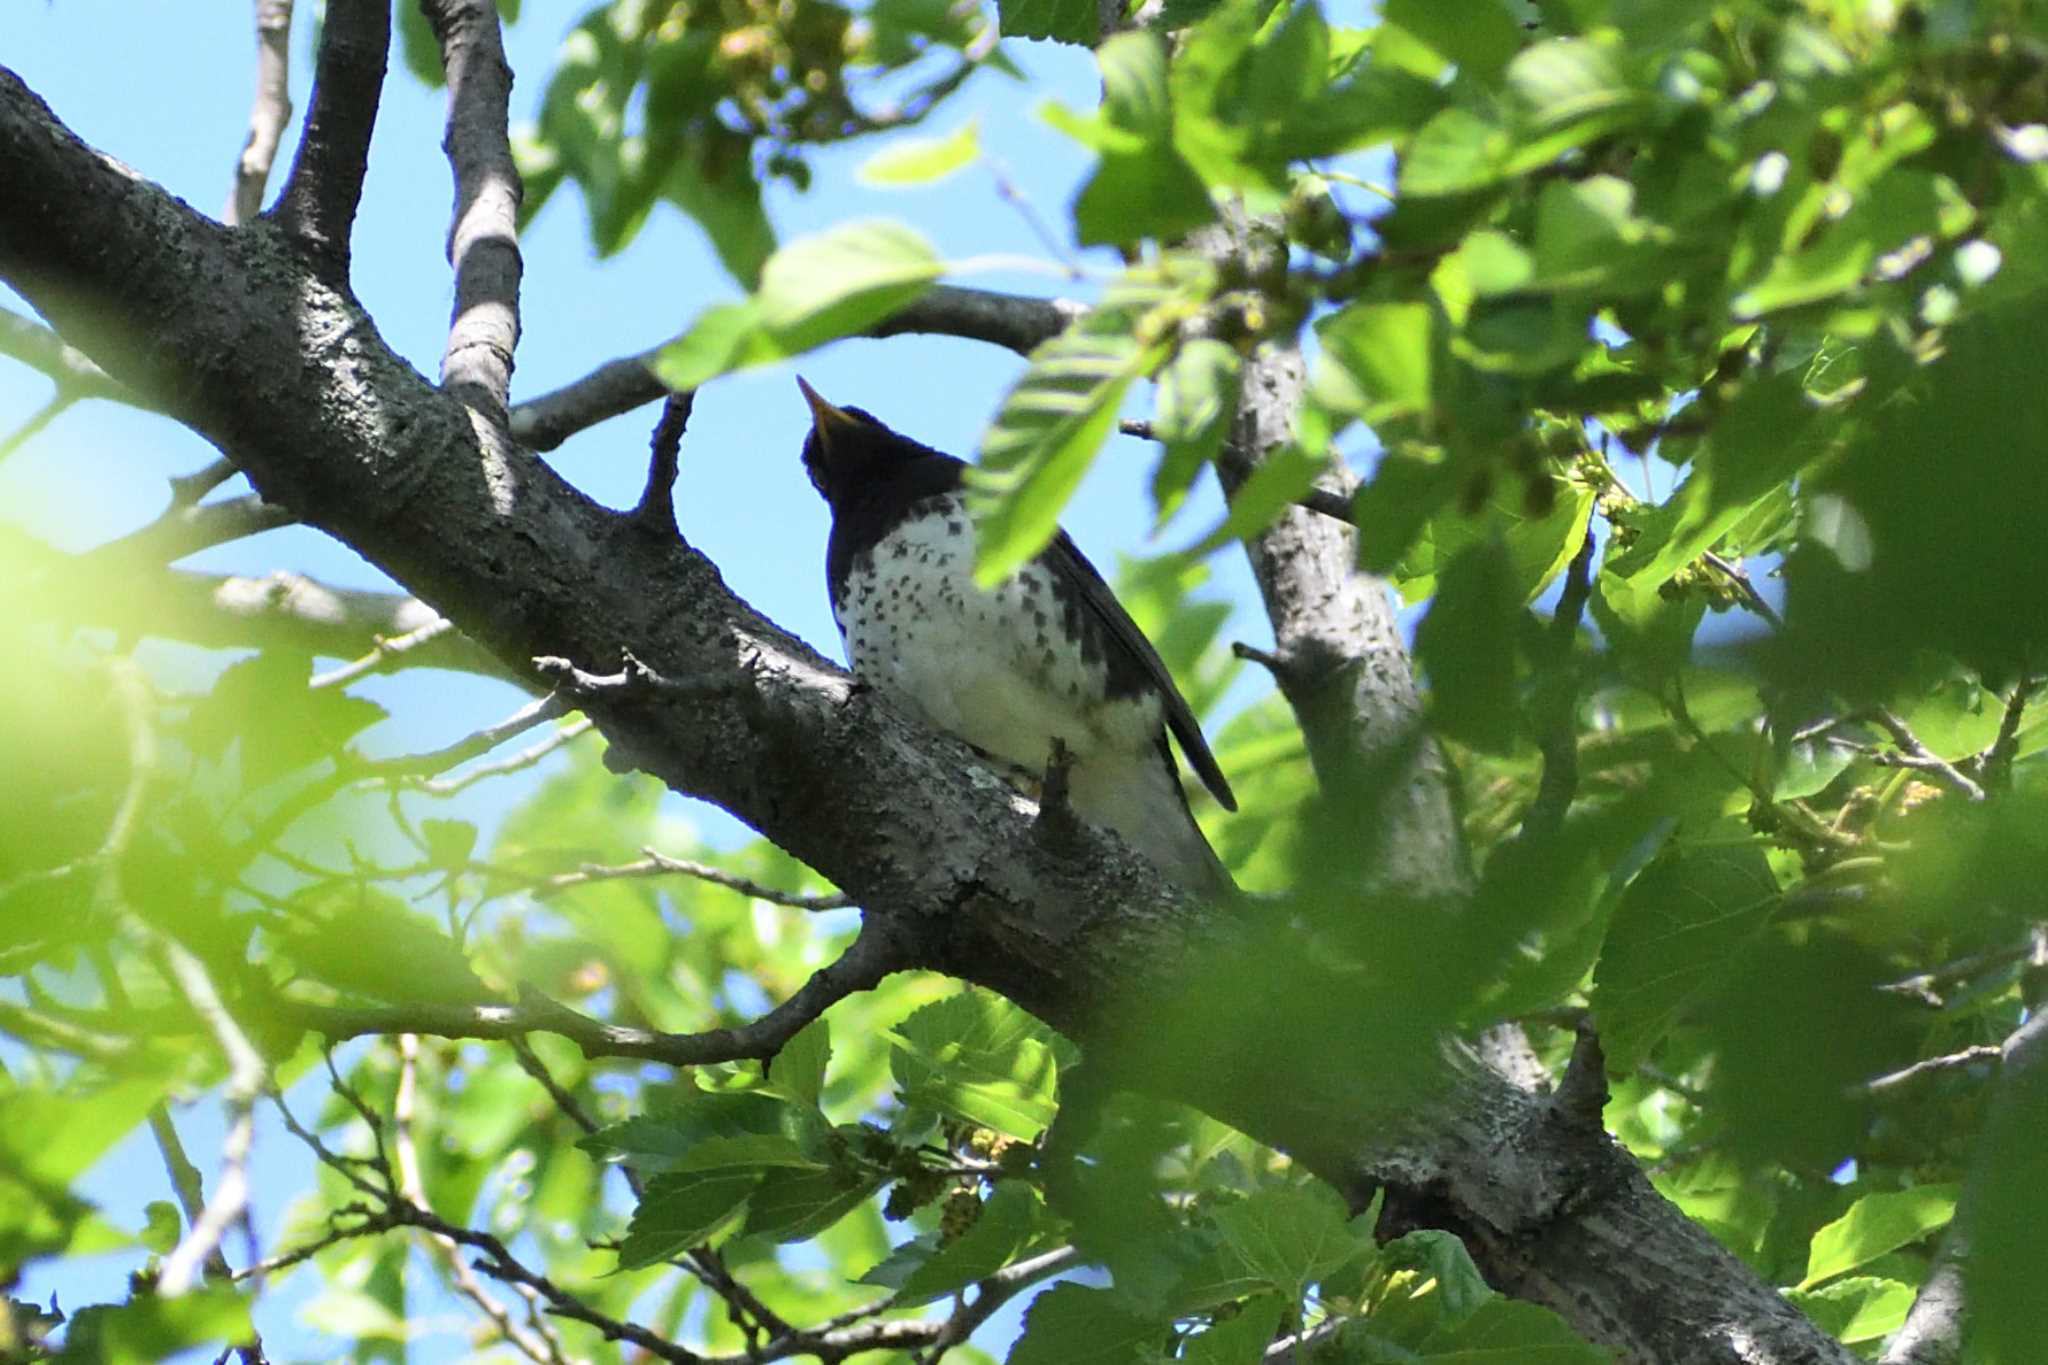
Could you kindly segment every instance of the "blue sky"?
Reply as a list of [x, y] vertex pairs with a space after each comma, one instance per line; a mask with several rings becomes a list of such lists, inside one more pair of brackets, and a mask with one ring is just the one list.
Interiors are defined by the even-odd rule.
[[[211, 215], [223, 204], [245, 132], [254, 67], [249, 5], [158, 0], [60, 0], [9, 5], [5, 60], [80, 136]], [[682, 530], [753, 604], [835, 659], [842, 655], [826, 607], [822, 565], [827, 519], [797, 460], [808, 415], [786, 366], [720, 380], [698, 398], [675, 498]], [[632, 245], [608, 261], [592, 257], [580, 200], [572, 186], [556, 194], [523, 241], [526, 270], [515, 399], [534, 396], [681, 331], [701, 307], [738, 296], [697, 229], [678, 212], [658, 210]], [[355, 286], [388, 342], [428, 375], [437, 371], [452, 293], [443, 247], [451, 189], [440, 147], [443, 97], [417, 84], [393, 58], [355, 239]], [[167, 504], [167, 478], [210, 462], [213, 449], [174, 424], [103, 402], [75, 406], [0, 468], [0, 515], [77, 550], [145, 525]], [[801, 362], [804, 374], [831, 398], [860, 404], [923, 441], [967, 455], [1022, 362], [1008, 351], [942, 337], [843, 342]], [[852, 171], [882, 144], [866, 141], [818, 155], [812, 193], [771, 192], [771, 214], [783, 239], [853, 217], [896, 216], [916, 225], [948, 259], [999, 253], [1046, 257], [1027, 224], [979, 167], [925, 190], [874, 191], [855, 184]], [[1031, 85], [984, 73], [929, 126], [941, 134], [974, 117], [989, 154], [1056, 225], [1090, 161], [1031, 112], [1047, 97], [1082, 109], [1095, 103], [1095, 78], [1088, 54], [1045, 44], [1010, 44]], [[1221, 508], [1207, 481], [1163, 542], [1148, 541], [1150, 449], [1123, 437], [1100, 462], [1064, 520], [1106, 571], [1119, 553], [1150, 554], [1192, 538]], [[393, 713], [365, 738], [371, 750], [396, 753], [440, 745], [507, 714], [522, 700], [508, 685], [447, 673], [370, 680], [357, 688]], [[218, 548], [184, 561], [191, 568], [254, 574], [291, 568], [340, 585], [389, 586], [378, 571], [321, 534], [294, 527]], [[628, 505], [638, 496], [652, 409], [583, 433], [549, 457], [565, 475], [608, 505]], [[532, 117], [559, 44], [584, 7], [531, 0], [508, 35], [515, 121]], [[139, 1227], [143, 1203], [169, 1194], [155, 1149], [139, 1134], [97, 1167], [86, 1187], [117, 1223]], [[305, 1186], [310, 1160], [285, 1134], [266, 1122], [253, 1159], [257, 1229], [273, 1249], [289, 1191]], [[133, 1256], [34, 1269], [19, 1292], [72, 1307], [120, 1297]], [[293, 1307], [313, 1285], [301, 1276], [260, 1313], [274, 1359], [331, 1360], [339, 1350], [293, 1321]], [[48, 383], [28, 368], [0, 361], [0, 433], [11, 431], [48, 399]], [[205, 1101], [175, 1111], [195, 1159], [209, 1168], [221, 1134], [218, 1107]], [[155, 646], [147, 655], [163, 677], [199, 686], [223, 656]], [[314, 6], [302, 3], [293, 31], [292, 94], [302, 115], [310, 88]], [[1023, 272], [962, 282], [1038, 294], [1085, 293], [1091, 287]], [[1252, 587], [1240, 555], [1217, 556], [1214, 591], [1250, 604]], [[472, 788], [460, 813], [486, 822], [518, 793], [503, 782]], [[695, 807], [689, 817], [720, 843], [748, 836], [723, 814]], [[437, 1361], [462, 1353], [459, 1333], [423, 1341], [412, 1358]], [[1258, 611], [1241, 609], [1231, 628], [1258, 642], [1269, 638]], [[978, 1337], [998, 1346], [1015, 1325], [1008, 1313]], [[280, 176], [295, 147], [296, 125], [279, 154]], [[0, 286], [0, 303], [26, 313], [24, 302]]]

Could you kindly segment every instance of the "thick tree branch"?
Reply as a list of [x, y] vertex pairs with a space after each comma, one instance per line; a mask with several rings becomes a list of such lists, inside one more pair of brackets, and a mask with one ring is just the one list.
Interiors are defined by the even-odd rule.
[[252, 102], [249, 133], [236, 165], [234, 184], [223, 213], [223, 221], [233, 226], [249, 222], [257, 215], [281, 139], [293, 111], [289, 90], [289, 42], [294, 0], [254, 0], [257, 53], [256, 89]]
[[332, 0], [326, 11], [309, 108], [297, 155], [273, 214], [282, 229], [311, 248], [315, 257], [333, 268], [335, 281], [347, 280], [352, 227], [359, 202], [387, 63], [391, 23], [389, 7], [380, 0]]
[[443, 145], [454, 175], [454, 212], [446, 249], [455, 273], [455, 300], [442, 368], [442, 385], [496, 424], [504, 423], [519, 329], [519, 291], [523, 267], [517, 241], [517, 213], [524, 190], [508, 144], [509, 101], [513, 74], [504, 56], [495, 0], [422, 0], [422, 7], [439, 41], [448, 87], [448, 116]]
[[[1084, 306], [1068, 300], [1029, 298], [980, 289], [938, 285], [866, 334], [874, 338], [914, 333], [941, 334], [988, 342], [1024, 354], [1036, 347], [1086, 311]], [[533, 450], [552, 450], [582, 430], [662, 397], [666, 391], [649, 367], [667, 342], [636, 355], [610, 361], [573, 383], [514, 407], [511, 420], [514, 437]]]
[[[111, 374], [165, 400], [244, 469], [262, 495], [339, 536], [522, 670], [537, 656], [561, 656], [600, 676], [633, 659], [672, 685], [602, 687], [576, 699], [622, 754], [679, 790], [719, 803], [834, 880], [901, 944], [905, 960], [995, 989], [1089, 1048], [1115, 1042], [1107, 1010], [1154, 998], [1184, 999], [1191, 960], [1261, 961], [1292, 950], [1284, 922], [1190, 903], [1112, 837], [1086, 827], [1055, 851], [1036, 836], [1033, 804], [983, 769], [964, 746], [914, 725], [733, 596], [707, 559], [596, 505], [390, 354], [353, 301], [271, 237], [220, 229], [90, 152], [11, 76], [0, 75], [0, 181], [23, 189], [0, 208], [0, 274]], [[1170, 1078], [1181, 1094], [1348, 1191], [1389, 1183], [1467, 1238], [1497, 1283], [1559, 1309], [1574, 1326], [1633, 1360], [1689, 1365], [1852, 1359], [1654, 1191], [1626, 1153], [1580, 1119], [1470, 1063], [1449, 1064], [1396, 1094], [1328, 1039], [1363, 1037], [1376, 987], [1370, 971], [1303, 951], [1285, 961], [1295, 993], [1334, 1012], [1323, 1046], [1265, 1047], [1272, 1001], [1215, 993], [1216, 1028], [1244, 1051], [1201, 1073]], [[1425, 843], [1453, 829], [1439, 776], [1405, 745], [1415, 700], [1382, 589], [1352, 577], [1349, 538], [1305, 511], [1255, 547], [1284, 662], [1322, 767], [1393, 752], [1409, 759], [1393, 805]], [[1257, 368], [1239, 446], [1260, 453], [1280, 439], [1297, 360]]]

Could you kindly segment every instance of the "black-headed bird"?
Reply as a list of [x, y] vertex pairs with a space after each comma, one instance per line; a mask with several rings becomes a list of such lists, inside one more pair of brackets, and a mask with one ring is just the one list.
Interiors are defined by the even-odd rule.
[[962, 494], [964, 463], [899, 434], [859, 407], [835, 407], [799, 378], [814, 421], [802, 450], [806, 471], [832, 512], [826, 573], [833, 612], [855, 677], [936, 728], [958, 737], [1018, 776], [1035, 777], [1046, 771], [1057, 740], [1067, 752], [1067, 798], [1073, 812], [1114, 832], [1185, 888], [1207, 896], [1227, 893], [1234, 885], [1193, 818], [1167, 736], [1170, 730], [1197, 776], [1227, 811], [1236, 801], [1191, 711], [1160, 658], [1094, 567], [1062, 530], [1037, 557], [990, 590], [975, 585], [976, 533]]

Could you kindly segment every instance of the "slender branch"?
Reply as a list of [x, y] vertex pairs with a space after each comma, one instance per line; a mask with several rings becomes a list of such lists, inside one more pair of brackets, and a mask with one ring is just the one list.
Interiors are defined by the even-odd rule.
[[641, 499], [632, 516], [648, 532], [674, 538], [678, 533], [673, 504], [673, 488], [678, 472], [680, 442], [686, 431], [696, 395], [692, 392], [668, 395], [650, 441], [650, 464]]
[[289, 90], [289, 41], [294, 0], [254, 0], [257, 53], [256, 89], [252, 103], [248, 136], [236, 165], [234, 185], [223, 213], [223, 221], [232, 226], [247, 223], [257, 215], [282, 135], [293, 111]]
[[0, 462], [4, 462], [46, 428], [76, 401], [74, 397], [61, 388], [49, 400], [0, 441]]
[[504, 56], [495, 0], [422, 0], [422, 7], [438, 39], [448, 84], [448, 114], [443, 146], [454, 175], [454, 212], [446, 249], [455, 274], [455, 299], [442, 367], [442, 386], [498, 425], [504, 423], [519, 328], [519, 291], [523, 266], [517, 242], [517, 213], [524, 190], [509, 147], [508, 126], [512, 72]]
[[264, 501], [261, 496], [253, 493], [221, 501], [190, 506], [171, 505], [155, 522], [89, 551], [88, 560], [103, 563], [136, 563], [166, 565], [204, 549], [296, 523], [297, 517], [284, 508]]
[[2012, 763], [2017, 752], [2020, 727], [2029, 698], [2039, 679], [2029, 674], [2023, 674], [2016, 680], [2004, 707], [1998, 732], [1993, 741], [1976, 759], [1974, 766], [1987, 790], [2002, 790], [2010, 785]]
[[1775, 630], [1783, 631], [1784, 626], [1783, 618], [1762, 595], [1748, 575], [1740, 566], [1711, 551], [1702, 553], [1702, 561], [1726, 578], [1744, 607], [1764, 620]]
[[667, 856], [651, 848], [643, 848], [643, 859], [618, 865], [585, 863], [574, 871], [552, 875], [534, 889], [537, 898], [546, 899], [576, 886], [601, 881], [683, 874], [730, 889], [751, 899], [808, 911], [822, 911], [845, 908], [854, 903], [843, 893], [800, 893], [768, 886], [708, 864]]
[[1984, 801], [1985, 792], [1982, 786], [1927, 749], [1901, 717], [1885, 708], [1879, 707], [1868, 713], [1870, 719], [1886, 732], [1914, 767], [1932, 773], [1946, 785], [1973, 802]]
[[370, 651], [347, 664], [314, 677], [309, 683], [309, 689], [318, 690], [340, 687], [369, 674], [381, 672], [399, 657], [435, 640], [453, 630], [453, 623], [444, 617], [437, 618], [397, 636], [373, 635], [374, 645]]
[[1852, 1088], [1852, 1096], [1882, 1098], [1925, 1079], [1952, 1071], [1987, 1065], [1995, 1065], [2003, 1056], [2002, 1048], [1992, 1045], [1976, 1045], [1952, 1053], [1925, 1059]]
[[210, 493], [240, 472], [234, 462], [221, 456], [200, 469], [185, 475], [171, 477], [170, 482], [173, 506], [189, 507], [197, 504]]
[[344, 279], [348, 273], [352, 227], [359, 203], [388, 57], [391, 23], [390, 8], [380, 0], [331, 0], [325, 14], [310, 103], [298, 152], [274, 213], [287, 233], [305, 242]]
[[323, 1006], [284, 1000], [279, 1007], [305, 1027], [338, 1042], [351, 1037], [410, 1032], [440, 1037], [507, 1040], [545, 1031], [567, 1038], [588, 1057], [628, 1057], [680, 1067], [773, 1057], [787, 1041], [837, 1001], [874, 986], [902, 965], [898, 946], [886, 933], [865, 929], [838, 959], [817, 971], [786, 1001], [746, 1025], [688, 1034], [671, 1034], [602, 1023], [529, 989], [522, 993], [518, 1004], [472, 1006], [424, 1004], [361, 1007]]
[[162, 408], [108, 375], [98, 364], [65, 341], [55, 330], [4, 307], [0, 307], [0, 353], [40, 371], [56, 384], [60, 395], [68, 394], [75, 399], [95, 397], [112, 399], [154, 412]]
[[[1352, 522], [1353, 511], [1351, 496], [1324, 487], [1313, 487], [1294, 500], [1297, 505], [1348, 525]], [[1138, 419], [1124, 419], [1119, 422], [1118, 429], [1123, 434], [1154, 441], [1160, 440], [1153, 421]], [[1219, 463], [1228, 463], [1247, 475], [1252, 465], [1239, 449], [1228, 443], [1218, 452]]]
[[477, 766], [453, 777], [420, 779], [416, 784], [418, 789], [434, 796], [451, 795], [483, 780], [527, 769], [593, 729], [593, 723], [588, 717], [580, 716], [555, 729], [548, 737], [503, 759]]
[[[513, 1319], [511, 1311], [490, 1294], [461, 1255], [457, 1241], [436, 1232], [427, 1233], [454, 1288], [493, 1324], [501, 1336], [537, 1365], [567, 1365], [558, 1336], [542, 1322], [540, 1330], [530, 1332]], [[400, 1067], [392, 1119], [398, 1197], [419, 1210], [429, 1209], [413, 1130], [418, 1098], [418, 1036], [406, 1033], [399, 1038]], [[530, 1303], [540, 1296], [532, 1287], [515, 1286]]]
[[[876, 339], [911, 333], [950, 335], [997, 345], [1024, 354], [1051, 337], [1088, 310], [1071, 300], [1030, 298], [982, 289], [938, 285], [865, 334]], [[638, 354], [610, 361], [568, 385], [514, 407], [511, 418], [513, 436], [530, 449], [553, 450], [576, 433], [662, 397], [667, 392], [650, 367], [669, 341]]]

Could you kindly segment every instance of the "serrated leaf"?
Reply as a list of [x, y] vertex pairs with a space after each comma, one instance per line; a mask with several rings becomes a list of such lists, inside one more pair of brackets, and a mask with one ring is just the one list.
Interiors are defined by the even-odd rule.
[[750, 1195], [762, 1181], [766, 1172], [758, 1167], [750, 1169], [663, 1173], [650, 1180], [619, 1248], [619, 1270], [632, 1270], [661, 1262], [708, 1241], [737, 1222]]
[[1034, 1236], [1042, 1216], [1042, 1204], [1029, 1185], [1019, 1180], [1001, 1180], [972, 1225], [906, 1276], [899, 1295], [904, 1304], [928, 1302], [975, 1283], [1002, 1268]]
[[766, 261], [756, 299], [761, 323], [790, 354], [859, 331], [887, 317], [923, 293], [944, 269], [924, 237], [902, 224], [885, 220], [868, 220], [845, 224], [790, 242]]
[[867, 160], [856, 172], [856, 179], [862, 184], [879, 187], [897, 187], [928, 184], [943, 179], [974, 163], [981, 155], [978, 122], [970, 121], [952, 133], [941, 137], [906, 138], [896, 142]]
[[775, 341], [762, 322], [752, 300], [708, 307], [681, 337], [662, 348], [653, 361], [652, 369], [667, 387], [680, 393], [693, 390], [719, 375], [784, 359], [789, 354]]
[[419, 822], [419, 829], [427, 845], [428, 860], [437, 868], [448, 871], [458, 871], [467, 867], [474, 852], [479, 832], [476, 826], [468, 821], [428, 818]]
[[1435, 1229], [1420, 1229], [1388, 1242], [1381, 1252], [1383, 1265], [1416, 1268], [1435, 1281], [1434, 1293], [1440, 1298], [1444, 1315], [1451, 1321], [1462, 1320], [1496, 1297], [1494, 1291], [1488, 1286], [1461, 1239], [1451, 1233]]
[[937, 1231], [933, 1231], [914, 1238], [893, 1248], [884, 1259], [858, 1278], [856, 1282], [897, 1291], [922, 1266], [931, 1260], [940, 1251]]
[[1260, 1365], [1278, 1333], [1281, 1315], [1288, 1304], [1277, 1295], [1265, 1294], [1248, 1299], [1234, 1315], [1216, 1321], [1206, 1330], [1188, 1340], [1180, 1359], [1187, 1365]]
[[805, 1240], [818, 1236], [873, 1195], [883, 1181], [879, 1175], [836, 1167], [826, 1170], [773, 1169], [766, 1172], [759, 1187], [751, 1195], [743, 1231], [750, 1236], [761, 1236], [783, 1243]]
[[1515, 623], [1524, 606], [1514, 584], [1508, 550], [1501, 539], [1493, 538], [1464, 547], [1442, 572], [1439, 592], [1416, 632], [1415, 654], [1429, 675], [1431, 721], [1443, 734], [1489, 752], [1505, 752], [1513, 745], [1520, 726], [1516, 687]]
[[1187, 341], [1160, 372], [1152, 434], [1165, 448], [1152, 480], [1152, 498], [1161, 524], [1176, 510], [1197, 473], [1220, 450], [1235, 416], [1242, 364], [1235, 349], [1211, 337]]
[[1843, 1216], [1817, 1230], [1810, 1244], [1806, 1275], [1797, 1288], [1803, 1290], [1867, 1264], [1892, 1251], [1918, 1241], [1952, 1221], [1959, 1192], [1957, 1185], [1927, 1185], [1904, 1191], [1869, 1194], [1857, 1200]]
[[1141, 343], [1136, 334], [1152, 312], [1207, 296], [1208, 276], [1174, 280], [1157, 270], [1141, 269], [1124, 275], [1095, 309], [1031, 353], [1029, 369], [1006, 398], [982, 444], [980, 463], [968, 474], [968, 501], [979, 527], [976, 579], [985, 586], [995, 585], [1044, 548], [1057, 530], [1059, 515], [1109, 433], [1130, 384], [1156, 370], [1168, 353], [1164, 342]]
[[1343, 368], [1368, 398], [1363, 414], [1370, 423], [1428, 411], [1433, 399], [1434, 311], [1425, 303], [1355, 303], [1317, 325], [1318, 336], [1330, 360]]
[[1778, 899], [1778, 886], [1760, 849], [1742, 846], [1672, 851], [1651, 864], [1629, 887], [1615, 913], [1595, 976], [1593, 1004], [1610, 1069], [1619, 1074], [1632, 1070], [1686, 1008], [1723, 979], [1769, 921]]
[[683, 1169], [701, 1145], [721, 1139], [760, 1139], [758, 1164], [822, 1166], [828, 1127], [814, 1106], [796, 1104], [759, 1090], [688, 1094], [649, 1113], [606, 1128], [582, 1140], [579, 1145], [598, 1155], [621, 1157], [650, 1172]]
[[822, 1016], [808, 1024], [786, 1043], [769, 1063], [767, 1077], [770, 1085], [785, 1094], [815, 1106], [819, 1103], [832, 1051], [830, 1026]]
[[315, 892], [319, 899], [279, 932], [292, 960], [308, 976], [341, 990], [394, 1003], [431, 1001], [472, 1004], [496, 998], [476, 976], [465, 951], [449, 938], [437, 922], [386, 893], [365, 889], [342, 893]]
[[1494, 1295], [1463, 1319], [1431, 1333], [1416, 1354], [1431, 1365], [1612, 1365], [1614, 1355], [1581, 1339], [1555, 1312], [1539, 1305]]
[[175, 1247], [182, 1235], [182, 1219], [178, 1207], [168, 1201], [152, 1200], [145, 1207], [145, 1224], [137, 1239], [148, 1249], [160, 1255], [167, 1254]]
[[253, 1332], [248, 1302], [229, 1288], [208, 1286], [172, 1299], [144, 1293], [120, 1305], [90, 1307], [74, 1312], [66, 1328], [64, 1349], [51, 1359], [64, 1365], [154, 1365], [194, 1346], [218, 1347], [252, 1340]]
[[926, 1107], [1025, 1141], [1035, 1141], [1056, 1113], [1057, 1064], [1050, 1034], [1037, 1020], [992, 992], [971, 989], [922, 1007], [888, 1032], [892, 1041], [891, 1070], [906, 1105]]
[[1024, 1330], [1011, 1347], [1006, 1365], [1130, 1365], [1147, 1357], [1170, 1326], [1170, 1321], [1131, 1312], [1112, 1292], [1069, 1283], [1056, 1285], [1035, 1298], [1024, 1316]]
[[1003, 36], [1050, 40], [1084, 46], [1092, 45], [1099, 36], [1099, 15], [1094, 0], [998, 0], [999, 29]]
[[1825, 1332], [1847, 1345], [1879, 1341], [1903, 1326], [1917, 1294], [1913, 1285], [1885, 1278], [1862, 1276], [1839, 1280], [1817, 1289], [1789, 1291], [1786, 1297]]
[[1312, 1283], [1369, 1249], [1353, 1237], [1342, 1200], [1326, 1186], [1314, 1184], [1257, 1190], [1247, 1199], [1217, 1209], [1212, 1221], [1225, 1246], [1245, 1274], [1289, 1300], [1298, 1299]]

